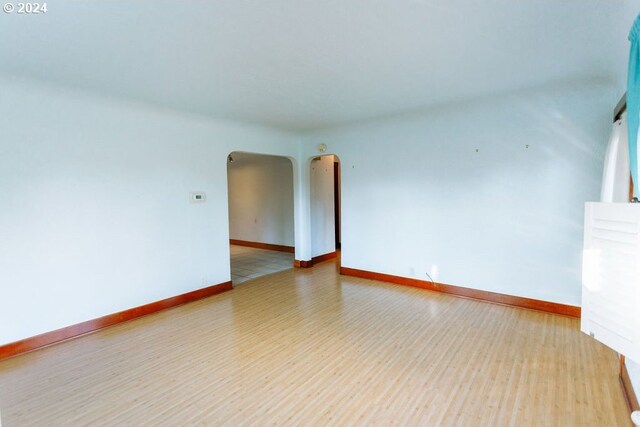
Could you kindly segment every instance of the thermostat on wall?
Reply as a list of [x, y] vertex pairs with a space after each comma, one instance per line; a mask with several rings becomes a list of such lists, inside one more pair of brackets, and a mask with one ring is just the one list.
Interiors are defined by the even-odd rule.
[[206, 200], [206, 193], [204, 192], [190, 192], [190, 203], [204, 203]]

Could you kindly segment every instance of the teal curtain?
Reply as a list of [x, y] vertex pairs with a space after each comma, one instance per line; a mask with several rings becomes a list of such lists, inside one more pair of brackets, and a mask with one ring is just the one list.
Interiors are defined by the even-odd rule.
[[638, 130], [640, 119], [640, 15], [638, 15], [632, 27], [629, 35], [629, 39], [631, 43], [629, 58], [628, 71], [627, 94], [626, 98], [627, 104], [628, 137], [629, 149], [630, 166], [634, 187], [634, 196], [638, 197], [640, 186], [638, 179], [638, 152], [637, 148], [638, 136]]

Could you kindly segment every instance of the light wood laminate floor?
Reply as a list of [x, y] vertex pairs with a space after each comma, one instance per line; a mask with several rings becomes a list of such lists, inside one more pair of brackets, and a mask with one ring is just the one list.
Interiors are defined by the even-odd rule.
[[617, 376], [617, 355], [580, 332], [577, 319], [484, 303], [416, 289], [337, 275], [334, 263], [327, 262], [308, 270], [290, 270], [248, 281], [232, 291], [111, 328], [0, 363], [0, 407], [3, 427], [39, 425], [424, 425], [601, 426], [630, 425]]

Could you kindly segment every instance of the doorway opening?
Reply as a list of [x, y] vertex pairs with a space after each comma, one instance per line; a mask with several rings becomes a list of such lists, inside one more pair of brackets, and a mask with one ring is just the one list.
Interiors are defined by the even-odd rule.
[[311, 201], [311, 226], [312, 258], [313, 264], [338, 257], [340, 253], [342, 237], [341, 204], [341, 178], [340, 159], [335, 155], [324, 155], [311, 159], [310, 195]]
[[231, 278], [234, 286], [251, 279], [292, 268], [294, 257], [294, 213], [293, 168], [291, 160], [285, 157], [242, 152], [229, 153], [227, 160], [227, 169]]

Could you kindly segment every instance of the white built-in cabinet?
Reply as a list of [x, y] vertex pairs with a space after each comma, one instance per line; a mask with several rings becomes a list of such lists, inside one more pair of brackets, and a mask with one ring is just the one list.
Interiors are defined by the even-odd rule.
[[585, 210], [583, 264], [582, 315], [581, 330], [633, 361], [640, 364], [640, 203], [586, 203]]

